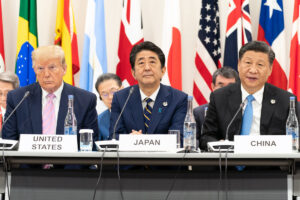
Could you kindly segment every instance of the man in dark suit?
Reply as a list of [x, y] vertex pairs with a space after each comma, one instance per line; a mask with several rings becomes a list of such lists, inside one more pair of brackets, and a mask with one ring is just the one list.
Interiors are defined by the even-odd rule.
[[187, 110], [187, 94], [168, 86], [161, 84], [160, 81], [165, 73], [166, 69], [165, 64], [165, 57], [161, 49], [151, 42], [144, 42], [133, 47], [130, 56], [130, 61], [132, 69], [132, 74], [139, 84], [121, 90], [115, 93], [113, 99], [111, 111], [111, 116], [110, 137], [113, 138], [114, 126], [119, 115], [131, 90], [133, 87], [133, 92], [116, 127], [116, 138], [120, 133], [131, 134], [148, 134], [158, 133], [163, 134], [168, 133], [168, 130], [180, 130], [183, 134], [183, 125]]
[[[215, 90], [226, 86], [232, 83], [238, 82], [239, 81], [239, 77], [237, 72], [232, 68], [228, 67], [223, 67], [218, 69], [213, 73], [211, 86], [213, 91], [215, 91]], [[205, 118], [205, 113], [208, 107], [208, 104], [204, 104], [197, 107], [193, 110], [194, 117], [196, 121], [197, 131], [197, 140], [199, 140], [200, 139], [202, 126]]]
[[285, 134], [285, 126], [289, 111], [289, 98], [292, 94], [270, 84], [266, 83], [272, 72], [272, 66], [275, 54], [271, 48], [265, 42], [257, 41], [252, 41], [243, 46], [239, 52], [238, 70], [241, 82], [233, 84], [215, 91], [211, 93], [209, 106], [203, 126], [202, 135], [200, 141], [200, 147], [206, 150], [208, 142], [213, 141], [224, 140], [229, 122], [230, 122], [242, 103], [244, 103], [243, 112], [239, 112], [237, 117], [229, 128], [228, 134], [229, 140], [233, 140], [234, 135], [278, 135]]
[[[40, 47], [33, 51], [32, 56], [33, 62], [33, 66], [38, 82], [9, 92], [7, 96], [7, 108], [5, 116], [7, 117], [21, 100], [26, 92], [29, 91], [29, 95], [20, 106], [3, 127], [3, 138], [18, 140], [20, 134], [64, 134], [64, 123], [68, 107], [68, 95], [74, 95], [74, 110], [77, 121], [77, 130], [85, 128], [93, 129], [95, 139], [98, 135], [97, 114], [95, 107], [96, 107], [96, 95], [84, 90], [72, 86], [63, 82], [63, 77], [66, 71], [65, 55], [61, 47], [53, 45], [49, 46]], [[51, 104], [51, 108], [47, 111], [54, 114], [50, 117], [46, 114], [46, 106]], [[51, 120], [51, 126], [45, 126]], [[50, 102], [50, 95], [52, 99], [52, 102]]]
[[108, 109], [99, 114], [98, 118], [99, 136], [98, 140], [107, 140], [109, 137], [110, 117], [112, 100], [113, 98], [113, 94], [123, 88], [121, 79], [118, 75], [111, 73], [107, 73], [99, 76], [95, 84], [96, 89], [99, 94], [100, 100], [104, 103], [107, 108]]

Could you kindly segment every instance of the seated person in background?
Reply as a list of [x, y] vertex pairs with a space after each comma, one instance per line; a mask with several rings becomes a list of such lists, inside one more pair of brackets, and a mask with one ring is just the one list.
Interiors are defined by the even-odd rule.
[[187, 110], [187, 94], [168, 86], [159, 83], [166, 71], [165, 62], [165, 57], [161, 49], [151, 42], [147, 41], [134, 46], [131, 51], [130, 56], [131, 70], [133, 77], [137, 80], [138, 84], [121, 90], [115, 93], [112, 102], [111, 115], [110, 138], [113, 138], [114, 127], [127, 98], [131, 91], [133, 91], [124, 110], [119, 121], [116, 126], [116, 136], [121, 133], [130, 134], [151, 134], [155, 133], [164, 134], [168, 133], [168, 130], [180, 130], [183, 134], [183, 125]]
[[10, 91], [19, 87], [19, 80], [17, 75], [13, 73], [9, 72], [4, 72], [0, 73], [0, 129], [1, 131], [3, 120], [4, 122], [4, 117], [6, 110], [6, 103], [7, 93]]
[[289, 98], [293, 94], [267, 83], [268, 78], [272, 72], [272, 65], [275, 58], [275, 54], [271, 48], [265, 42], [257, 41], [253, 41], [244, 45], [239, 52], [238, 71], [241, 82], [235, 83], [219, 89], [210, 94], [210, 101], [203, 127], [202, 135], [200, 139], [200, 146], [203, 150], [207, 148], [207, 143], [213, 141], [224, 140], [229, 122], [230, 122], [242, 103], [244, 103], [243, 111], [238, 113], [238, 115], [229, 128], [228, 135], [229, 140], [233, 140], [234, 135], [280, 135], [285, 134], [285, 128], [289, 110]]
[[102, 100], [105, 105], [106, 105], [108, 109], [101, 113], [98, 117], [99, 136], [98, 140], [107, 140], [109, 137], [110, 117], [111, 107], [113, 96], [114, 93], [123, 88], [121, 79], [115, 74], [111, 73], [107, 73], [98, 77], [97, 82], [96, 80], [95, 87], [96, 89], [99, 94], [100, 100]]
[[85, 128], [94, 130], [94, 139], [98, 138], [98, 131], [96, 105], [96, 95], [87, 91], [75, 87], [63, 82], [63, 76], [65, 75], [67, 66], [65, 60], [63, 48], [53, 45], [36, 48], [32, 53], [33, 67], [38, 82], [9, 92], [7, 96], [7, 108], [5, 116], [6, 118], [21, 100], [26, 92], [29, 91], [29, 95], [20, 106], [3, 127], [2, 133], [3, 135], [3, 139], [11, 139], [18, 140], [20, 134], [64, 134], [64, 123], [68, 107], [68, 95], [74, 95], [74, 110], [77, 121], [77, 131]]
[[[223, 67], [218, 69], [213, 73], [212, 80], [211, 88], [212, 86], [212, 91], [216, 91], [215, 90], [226, 86], [232, 83], [238, 82], [239, 80], [239, 76], [237, 72], [232, 68], [228, 67]], [[201, 129], [204, 121], [205, 115], [205, 111], [208, 107], [208, 104], [203, 104], [203, 105], [196, 107], [193, 111], [194, 116], [196, 121], [197, 129], [197, 140], [199, 140], [201, 135]]]

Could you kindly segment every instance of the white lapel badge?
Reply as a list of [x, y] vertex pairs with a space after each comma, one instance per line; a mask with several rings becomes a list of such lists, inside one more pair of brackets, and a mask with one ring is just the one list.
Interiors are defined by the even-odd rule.
[[166, 101], [164, 102], [163, 103], [164, 108], [165, 107], [168, 106], [168, 102]]
[[275, 99], [271, 99], [270, 102], [271, 104], [275, 104], [276, 102], [276, 100]]

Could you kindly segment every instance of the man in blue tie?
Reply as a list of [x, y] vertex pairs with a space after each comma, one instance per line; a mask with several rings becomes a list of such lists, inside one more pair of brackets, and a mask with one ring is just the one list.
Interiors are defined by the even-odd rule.
[[233, 140], [234, 135], [281, 135], [285, 134], [285, 126], [289, 110], [289, 98], [292, 94], [279, 88], [267, 83], [268, 78], [272, 72], [273, 62], [275, 58], [275, 54], [271, 48], [265, 42], [257, 41], [253, 41], [244, 45], [239, 51], [238, 72], [239, 72], [240, 82], [228, 86], [217, 90], [211, 93], [209, 105], [205, 121], [203, 125], [203, 133], [200, 140], [200, 145], [201, 149], [207, 149], [207, 142], [225, 140], [226, 130], [229, 123], [243, 102], [244, 104], [242, 111], [238, 113], [238, 115], [229, 128], [228, 133], [229, 140]]
[[[161, 84], [160, 82], [166, 71], [165, 62], [165, 57], [161, 49], [151, 42], [147, 41], [133, 47], [130, 54], [131, 71], [138, 84], [130, 87], [125, 88], [115, 93], [112, 102], [110, 126], [110, 138], [118, 138], [118, 134], [156, 134], [154, 133], [164, 134], [168, 133], [168, 130], [179, 130], [183, 133], [183, 125], [187, 110], [187, 94], [168, 86]], [[124, 106], [127, 99], [131, 92], [131, 95], [126, 106]], [[116, 126], [116, 134], [114, 134], [114, 126]], [[121, 111], [124, 107], [124, 112], [120, 115]], [[120, 121], [116, 123], [119, 116], [120, 116]]]

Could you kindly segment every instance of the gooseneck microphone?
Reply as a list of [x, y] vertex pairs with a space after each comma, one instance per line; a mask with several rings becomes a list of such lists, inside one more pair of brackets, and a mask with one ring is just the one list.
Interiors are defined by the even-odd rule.
[[134, 90], [134, 87], [131, 87], [129, 91], [129, 93], [125, 102], [119, 115], [115, 123], [113, 131], [113, 135], [112, 139], [115, 139], [115, 134], [117, 125], [122, 115], [122, 113], [123, 113], [126, 106]]
[[240, 105], [238, 109], [233, 117], [229, 123], [226, 130], [225, 141], [228, 141], [228, 135], [229, 129], [231, 125], [236, 118], [238, 114], [244, 106], [245, 104], [245, 99]]
[[96, 141], [95, 143], [98, 149], [102, 151], [114, 151], [118, 149], [119, 147], [119, 141], [115, 140], [116, 128], [119, 121], [125, 108], [126, 107], [129, 100], [134, 90], [134, 87], [131, 87], [129, 91], [129, 93], [125, 102], [122, 108], [114, 125], [113, 131], [112, 140]]
[[238, 114], [244, 106], [246, 100], [244, 100], [240, 105], [238, 109], [235, 113], [228, 125], [226, 131], [225, 136], [225, 140], [223, 141], [208, 142], [207, 145], [209, 151], [218, 151], [216, 152], [224, 151], [228, 152], [229, 151], [234, 151], [234, 142], [228, 140], [228, 135], [229, 129], [233, 122], [236, 118]]
[[[23, 97], [19, 102], [16, 107], [15, 107], [9, 115], [4, 121], [2, 125], [1, 134], [2, 132], [2, 130], [5, 124], [15, 112], [22, 103], [30, 94], [30, 92], [28, 91], [26, 91]], [[2, 137], [2, 134], [1, 135]]]

